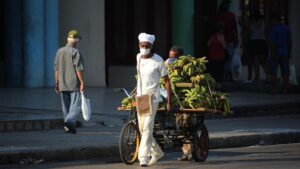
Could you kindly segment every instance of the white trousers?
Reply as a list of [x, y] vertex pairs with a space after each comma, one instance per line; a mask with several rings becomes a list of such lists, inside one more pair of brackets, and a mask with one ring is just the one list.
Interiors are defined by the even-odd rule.
[[158, 103], [154, 102], [153, 103], [153, 111], [151, 115], [145, 116], [139, 116], [138, 114], [138, 119], [139, 127], [141, 135], [141, 140], [139, 150], [138, 157], [140, 160], [143, 156], [144, 157], [150, 158], [150, 156], [155, 156], [159, 155], [163, 153], [161, 149], [153, 137], [153, 131], [154, 123], [156, 112], [158, 108]]

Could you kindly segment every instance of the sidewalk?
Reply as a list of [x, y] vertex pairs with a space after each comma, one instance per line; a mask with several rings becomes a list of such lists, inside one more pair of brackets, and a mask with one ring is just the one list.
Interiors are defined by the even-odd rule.
[[[120, 105], [120, 100], [126, 95], [122, 93], [115, 93], [109, 88], [88, 88], [86, 91], [86, 97], [90, 98], [93, 112], [93, 120], [90, 122], [83, 122], [83, 127], [78, 128], [78, 134], [74, 135], [64, 133], [61, 127], [62, 123], [62, 116], [59, 97], [54, 93], [53, 89], [0, 89], [0, 130], [3, 123], [11, 122], [12, 129], [8, 132], [0, 132], [0, 164], [19, 163], [22, 159], [31, 158], [48, 160], [68, 160], [110, 157], [119, 158], [118, 145], [119, 133], [124, 122], [127, 120], [128, 114], [124, 112], [120, 112], [116, 111], [116, 107]], [[247, 85], [236, 84], [225, 86], [223, 90], [230, 89], [229, 93], [232, 103], [232, 107], [235, 112], [233, 117], [237, 118], [210, 119], [204, 120], [210, 134], [210, 148], [219, 148], [256, 145], [259, 144], [273, 144], [295, 142], [300, 142], [300, 116], [299, 112], [300, 106], [300, 94], [298, 88], [293, 89], [295, 93], [286, 95], [282, 94], [273, 95], [267, 94], [267, 85]], [[41, 126], [38, 128], [29, 128], [28, 131], [18, 132], [14, 132], [18, 127], [21, 131], [25, 129], [28, 121], [32, 122], [31, 126]], [[286, 115], [280, 116], [254, 117], [263, 115]], [[44, 122], [39, 125], [35, 125], [36, 121]], [[44, 129], [54, 129], [52, 130], [42, 130]], [[45, 127], [48, 123], [49, 128]], [[19, 121], [19, 125], [15, 124]]]
[[[11, 132], [1, 133], [0, 145], [0, 164], [6, 164], [19, 163], [24, 159], [31, 159], [49, 161], [60, 161], [86, 159], [97, 158], [110, 158], [119, 159], [118, 142], [122, 121], [115, 120], [111, 126], [94, 122], [88, 123], [84, 122], [82, 128], [78, 128], [76, 135], [70, 134], [65, 134], [62, 129], [58, 130], [52, 130], [20, 132]], [[244, 118], [240, 118], [216, 120], [206, 120], [205, 123], [209, 131], [210, 141], [210, 148], [217, 148], [238, 147], [256, 145], [278, 144], [291, 143], [300, 141], [300, 115], [292, 115], [290, 116]]]
[[[7, 131], [22, 131], [46, 129], [54, 129], [63, 128], [60, 98], [55, 93], [52, 88], [30, 89], [6, 89], [2, 88], [0, 91], [0, 132]], [[291, 91], [295, 94], [278, 94], [274, 95], [268, 94], [269, 85], [263, 84], [244, 84], [237, 83], [233, 84], [225, 84], [222, 91], [229, 93], [234, 113], [231, 117], [241, 117], [282, 114], [282, 109], [300, 109], [300, 87], [293, 87]], [[125, 97], [125, 93], [114, 93], [112, 88], [88, 88], [86, 91], [86, 97], [91, 98], [91, 106], [93, 113], [102, 116], [108, 116], [122, 118], [127, 118], [127, 113], [116, 111], [116, 107], [120, 106], [121, 100]], [[218, 118], [221, 116], [212, 116], [212, 118]]]

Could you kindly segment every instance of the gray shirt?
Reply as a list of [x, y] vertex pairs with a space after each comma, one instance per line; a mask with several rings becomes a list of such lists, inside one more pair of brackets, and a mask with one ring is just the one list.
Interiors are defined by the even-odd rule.
[[79, 91], [80, 83], [76, 73], [78, 71], [82, 71], [84, 70], [83, 61], [81, 54], [78, 49], [72, 47], [68, 45], [65, 45], [67, 46], [61, 48], [57, 51], [54, 63], [54, 67], [55, 71], [59, 71], [58, 72], [59, 87], [60, 91]]

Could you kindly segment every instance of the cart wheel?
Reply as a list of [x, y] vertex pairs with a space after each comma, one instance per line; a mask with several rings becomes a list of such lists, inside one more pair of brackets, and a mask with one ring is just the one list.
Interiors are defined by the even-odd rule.
[[119, 143], [119, 147], [120, 157], [123, 162], [128, 165], [132, 165], [133, 163], [137, 161], [138, 156], [138, 152], [140, 141], [140, 135], [137, 126], [132, 122], [127, 122], [122, 128], [120, 135]]
[[193, 159], [197, 162], [204, 162], [206, 159], [208, 155], [209, 149], [209, 138], [208, 131], [205, 125], [203, 124], [199, 131], [195, 134], [194, 139], [192, 143], [192, 153]]

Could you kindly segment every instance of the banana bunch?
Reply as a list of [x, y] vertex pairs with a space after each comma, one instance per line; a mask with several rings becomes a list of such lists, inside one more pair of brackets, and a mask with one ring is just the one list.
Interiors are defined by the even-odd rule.
[[163, 78], [160, 78], [160, 83], [159, 81], [160, 85], [160, 88], [165, 89], [165, 82]]
[[208, 87], [215, 88], [216, 84], [216, 82], [214, 78], [208, 73], [204, 73], [206, 74], [197, 74], [193, 76], [190, 77], [190, 82], [193, 83], [194, 86], [198, 86], [199, 85]]
[[196, 84], [202, 83], [202, 85], [207, 85], [206, 83], [210, 84], [213, 88], [216, 84], [215, 80], [212, 78], [210, 74], [206, 73], [206, 63], [208, 62], [205, 57], [200, 58], [196, 58], [191, 56], [181, 56], [172, 64], [168, 66], [168, 70], [169, 76], [171, 80], [174, 78], [173, 82], [177, 83], [180, 79], [182, 83], [183, 82], [191, 82], [195, 85]]
[[189, 56], [181, 56], [171, 65], [175, 67], [180, 67], [184, 65], [185, 65], [190, 62], [191, 56], [187, 55]]
[[197, 84], [204, 80], [205, 80], [205, 76], [202, 74], [198, 74], [190, 77], [190, 81], [195, 84]]
[[206, 104], [208, 108], [220, 110], [222, 111], [224, 116], [226, 116], [232, 114], [230, 101], [227, 93], [217, 92], [215, 91], [208, 94], [206, 94]]
[[169, 74], [170, 76], [175, 75], [179, 75], [184, 79], [186, 79], [191, 76], [195, 74], [204, 73], [206, 70], [206, 63], [208, 62], [205, 57], [200, 58], [196, 58], [191, 56], [180, 56], [173, 64], [169, 66]]
[[181, 102], [184, 108], [189, 108], [196, 109], [204, 106], [203, 103], [204, 98], [203, 95], [206, 91], [205, 87], [201, 86], [203, 87], [196, 86], [195, 88], [187, 89], [182, 90], [183, 93], [184, 91], [184, 96], [182, 100], [184, 100]]
[[[206, 67], [207, 61], [205, 57], [200, 58], [196, 58], [191, 56], [181, 56], [172, 64], [167, 67], [173, 91], [178, 95], [179, 100], [175, 101], [178, 107], [179, 102], [185, 108], [198, 109], [196, 108], [204, 107], [219, 110], [223, 112], [223, 115], [228, 115], [232, 113], [231, 108], [230, 101], [228, 98], [228, 94], [215, 91], [216, 83], [215, 79], [206, 71]], [[179, 83], [181, 82], [188, 83], [192, 83], [192, 87], [176, 87], [175, 83]], [[164, 85], [164, 82], [161, 82], [161, 85]]]
[[176, 90], [176, 86], [175, 83], [177, 83], [185, 81], [186, 80], [182, 80], [184, 79], [179, 76], [172, 76], [174, 77], [170, 77], [171, 88], [174, 90], [172, 91]]
[[122, 104], [122, 108], [127, 109], [131, 109], [133, 106], [133, 104], [132, 104], [135, 100], [135, 98], [130, 98], [132, 97], [129, 98], [127, 97], [123, 99], [121, 103]]
[[[206, 71], [206, 67], [207, 61], [205, 57], [200, 58], [196, 58], [191, 56], [181, 56], [172, 64], [167, 66], [169, 76], [172, 89], [176, 94], [176, 97], [172, 97], [172, 106], [179, 108], [179, 107], [195, 109], [202, 107], [204, 107], [219, 110], [223, 112], [223, 115], [228, 115], [232, 113], [230, 101], [228, 97], [228, 94], [216, 91], [215, 90], [216, 83], [213, 77]], [[131, 97], [122, 99], [122, 107], [125, 109], [130, 109], [134, 107], [135, 97]], [[182, 86], [180, 87], [176, 87], [176, 83], [192, 83], [191, 87]], [[165, 82], [161, 77], [160, 82], [160, 87], [165, 89]], [[158, 105], [163, 108], [166, 104], [166, 99], [163, 99], [163, 102]]]
[[[171, 100], [171, 104], [173, 109], [180, 109], [180, 106], [177, 99], [175, 98], [177, 97], [172, 97]], [[164, 98], [161, 99], [164, 101], [160, 102], [159, 103], [159, 108], [166, 109], [166, 104], [167, 100]]]
[[221, 110], [222, 110], [224, 116], [225, 116], [229, 115], [233, 113], [231, 110], [231, 105], [230, 101], [228, 97], [228, 94], [222, 93], [221, 93], [218, 101], [219, 101], [218, 105], [218, 109]]

